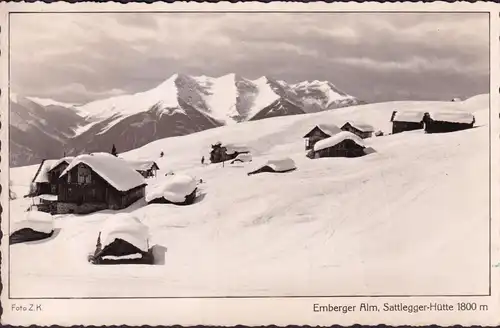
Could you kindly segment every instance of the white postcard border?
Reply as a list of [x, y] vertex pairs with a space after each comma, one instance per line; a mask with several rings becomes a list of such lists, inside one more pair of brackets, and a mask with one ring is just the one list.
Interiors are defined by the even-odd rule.
[[[275, 298], [204, 298], [182, 299], [85, 299], [17, 300], [8, 298], [8, 233], [8, 189], [6, 184], [9, 180], [8, 163], [8, 125], [3, 123], [0, 133], [2, 143], [1, 182], [5, 186], [1, 195], [2, 212], [2, 276], [3, 288], [1, 297], [3, 310], [1, 324], [20, 325], [48, 325], [56, 324], [61, 326], [80, 325], [200, 325], [264, 325], [268, 324], [283, 325], [341, 325], [364, 324], [413, 325], [436, 324], [443, 326], [454, 325], [500, 325], [500, 242], [500, 175], [500, 123], [499, 116], [500, 58], [499, 35], [500, 29], [498, 5], [491, 3], [399, 3], [395, 4], [365, 3], [338, 3], [334, 4], [314, 3], [288, 3], [284, 2], [267, 4], [255, 2], [235, 4], [226, 3], [126, 4], [108, 3], [104, 4], [90, 3], [75, 4], [63, 3], [46, 4], [39, 2], [31, 4], [16, 3], [0, 4], [1, 43], [0, 72], [2, 94], [0, 101], [2, 122], [8, 122], [8, 53], [7, 49], [8, 39], [8, 12], [41, 11], [86, 11], [90, 12], [107, 11], [248, 11], [436, 11], [490, 12], [490, 73], [491, 160], [491, 295], [479, 297], [399, 297]], [[318, 313], [313, 311], [314, 304], [354, 306], [358, 309], [361, 303], [382, 307], [385, 302], [393, 304], [420, 305], [432, 302], [455, 305], [459, 302], [474, 302], [478, 305], [488, 305], [488, 311], [453, 311], [409, 313], [405, 312], [334, 312]], [[35, 308], [40, 307], [41, 311], [20, 311], [15, 309], [19, 307], [29, 307], [33, 304]]]

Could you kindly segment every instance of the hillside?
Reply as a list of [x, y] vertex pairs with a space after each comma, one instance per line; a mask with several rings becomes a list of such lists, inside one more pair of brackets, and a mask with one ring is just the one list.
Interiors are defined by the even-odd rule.
[[[115, 212], [105, 211], [88, 215], [61, 215], [56, 217], [57, 236], [46, 242], [12, 245], [10, 257], [11, 297], [202, 296], [265, 296], [374, 295], [475, 294], [488, 292], [489, 161], [488, 95], [482, 95], [463, 102], [398, 102], [363, 105], [310, 114], [272, 118], [219, 127], [188, 135], [158, 140], [119, 156], [129, 159], [155, 159], [161, 169], [158, 180], [167, 172], [187, 173], [205, 181], [200, 186], [201, 196], [196, 204], [183, 207], [138, 202], [122, 212], [132, 212], [151, 228], [151, 245], [161, 245], [160, 266], [93, 266], [87, 262], [87, 254], [93, 251], [100, 223]], [[359, 158], [330, 158], [311, 160], [305, 157], [303, 136], [316, 124], [329, 122], [340, 125], [346, 120], [362, 121], [386, 132], [390, 130], [390, 114], [395, 110], [407, 109], [470, 111], [476, 116], [476, 128], [458, 132], [431, 135], [416, 131], [368, 139], [367, 144], [375, 149], [376, 153]], [[252, 149], [254, 162], [247, 164], [201, 166], [200, 159], [217, 140], [246, 145]], [[247, 173], [264, 160], [290, 156], [298, 167], [296, 171], [281, 175], [261, 174], [249, 177]], [[36, 166], [12, 168], [13, 190], [19, 195], [26, 191]], [[11, 220], [19, 219], [30, 200], [21, 198], [11, 202]], [[161, 150], [166, 155], [159, 159]]]
[[181, 74], [175, 74], [150, 90], [98, 100], [83, 105], [63, 103], [49, 99], [11, 95], [11, 166], [17, 166], [33, 164], [45, 158], [96, 151], [108, 151], [114, 144], [122, 151], [134, 149], [156, 140], [174, 136], [181, 136], [221, 126], [281, 116], [296, 115], [354, 105], [362, 101], [337, 89], [331, 82], [325, 81], [302, 82], [297, 84], [289, 84], [264, 76], [254, 81], [231, 73], [220, 77], [192, 76]]

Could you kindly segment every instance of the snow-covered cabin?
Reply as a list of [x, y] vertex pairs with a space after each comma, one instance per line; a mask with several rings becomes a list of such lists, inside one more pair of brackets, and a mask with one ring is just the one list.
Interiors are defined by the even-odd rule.
[[145, 178], [151, 177], [155, 177], [157, 176], [157, 172], [159, 168], [156, 162], [148, 160], [143, 161], [137, 160], [133, 161], [128, 159], [127, 163]]
[[394, 134], [406, 131], [410, 131], [422, 129], [424, 128], [424, 121], [425, 111], [393, 111], [390, 121], [392, 122], [392, 133]]
[[154, 260], [152, 250], [149, 246], [149, 228], [134, 216], [129, 213], [120, 213], [112, 216], [105, 221], [99, 233], [94, 253], [89, 256], [89, 261], [94, 264], [153, 264]]
[[252, 171], [247, 174], [252, 175], [260, 173], [284, 173], [296, 170], [296, 166], [294, 161], [290, 158], [285, 158], [277, 159], [273, 160], [269, 160], [263, 165]]
[[319, 124], [309, 131], [303, 138], [305, 138], [305, 151], [313, 148], [316, 142], [323, 139], [331, 137], [336, 134], [342, 131], [339, 127], [333, 124]]
[[28, 211], [25, 218], [17, 222], [13, 225], [12, 232], [9, 238], [9, 244], [15, 244], [25, 242], [41, 240], [49, 238], [53, 235], [54, 231], [54, 224], [52, 216], [50, 214], [38, 211]]
[[238, 155], [243, 154], [249, 154], [250, 150], [248, 147], [240, 145], [231, 144], [227, 144], [223, 145], [220, 141], [211, 146], [212, 148], [210, 155], [210, 159], [211, 163], [218, 163], [227, 161], [235, 159]]
[[195, 179], [189, 175], [177, 174], [164, 178], [155, 185], [148, 188], [145, 199], [148, 203], [164, 203], [180, 205], [189, 205], [194, 203], [196, 197], [197, 187], [197, 183]]
[[462, 130], [472, 128], [475, 122], [475, 117], [471, 113], [454, 111], [455, 112], [448, 112], [438, 111], [436, 112], [426, 113], [424, 118], [425, 126], [425, 133], [437, 133], [450, 132]]
[[58, 192], [57, 213], [61, 214], [68, 213], [90, 213], [98, 210], [109, 209], [117, 210], [125, 208], [140, 199], [144, 197], [146, 184], [143, 176], [136, 171], [124, 160], [107, 153], [96, 153], [82, 155], [75, 157], [68, 167], [61, 173]]
[[54, 159], [44, 159], [40, 164], [32, 180], [30, 191], [27, 197], [32, 197], [44, 194], [51, 194], [51, 186], [49, 180], [49, 171], [58, 160]]
[[347, 131], [353, 133], [357, 135], [361, 138], [363, 139], [370, 138], [374, 132], [374, 127], [368, 124], [363, 123], [359, 122], [347, 121], [341, 128], [342, 131]]
[[353, 133], [347, 131], [343, 131], [333, 136], [319, 141], [314, 146], [314, 147], [306, 156], [310, 158], [335, 157], [359, 157], [365, 155], [365, 144], [361, 138]]
[[452, 100], [450, 101], [455, 102], [460, 102], [463, 100], [460, 98], [455, 97], [457, 98], [452, 98]]
[[32, 197], [42, 195], [57, 195], [58, 189], [58, 182], [59, 176], [62, 172], [69, 164], [72, 161], [73, 157], [65, 157], [58, 160], [54, 159], [47, 160], [43, 160], [36, 172], [34, 177], [32, 181], [32, 189], [28, 195], [28, 196]]

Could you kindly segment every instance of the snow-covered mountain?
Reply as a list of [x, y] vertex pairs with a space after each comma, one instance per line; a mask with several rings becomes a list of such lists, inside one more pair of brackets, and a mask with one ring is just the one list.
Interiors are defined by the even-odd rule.
[[[33, 163], [47, 156], [62, 156], [64, 152], [69, 155], [93, 151], [108, 151], [114, 143], [121, 152], [133, 149], [158, 139], [189, 134], [220, 126], [281, 116], [296, 115], [359, 104], [359, 100], [337, 89], [332, 83], [315, 81], [290, 84], [264, 76], [255, 80], [251, 80], [234, 74], [228, 74], [220, 77], [194, 76], [175, 74], [154, 88], [143, 92], [118, 96], [91, 102], [83, 105], [67, 104], [48, 99], [14, 96], [12, 100], [14, 112], [21, 113], [27, 112], [45, 122], [41, 132], [30, 130], [15, 134], [10, 142], [16, 146], [11, 149], [13, 153], [11, 165], [24, 165]], [[22, 119], [10, 124], [16, 128], [24, 124]], [[45, 140], [49, 150], [39, 144], [41, 140]], [[38, 138], [41, 133], [44, 138]], [[51, 142], [46, 140], [46, 134]]]
[[85, 119], [79, 115], [77, 109], [59, 103], [44, 101], [40, 103], [33, 98], [29, 98], [13, 94], [10, 100], [10, 136], [9, 140], [10, 144], [10, 164], [15, 166], [24, 164], [37, 162], [42, 158], [60, 157], [66, 146], [75, 134], [74, 129], [86, 123]]
[[[482, 95], [462, 102], [413, 102], [407, 101], [371, 104], [309, 114], [281, 117], [224, 126], [189, 135], [157, 140], [119, 156], [129, 160], [152, 159], [161, 167], [157, 178], [148, 179], [148, 188], [165, 178], [165, 173], [187, 174], [205, 181], [199, 185], [201, 195], [194, 205], [180, 206], [139, 202], [119, 212], [131, 213], [150, 228], [150, 245], [158, 247], [157, 259], [160, 265], [148, 266], [121, 265], [95, 266], [87, 262], [87, 255], [95, 250], [97, 236], [102, 223], [116, 211], [104, 211], [87, 215], [57, 215], [55, 221], [58, 237], [36, 244], [17, 244], [10, 247], [11, 280], [11, 297], [165, 297], [242, 296], [413, 295], [474, 295], [488, 293], [489, 255], [489, 96]], [[349, 120], [370, 124], [378, 130], [390, 131], [390, 118], [394, 109], [434, 111], [438, 110], [471, 112], [476, 117], [476, 128], [449, 133], [426, 134], [421, 130], [364, 139], [376, 152], [360, 158], [326, 158], [311, 160], [305, 156], [303, 136], [315, 125], [326, 122], [339, 125]], [[250, 163], [201, 165], [199, 160], [216, 140], [250, 147], [254, 161]], [[247, 176], [249, 172], [268, 160], [289, 157], [296, 163], [297, 170], [288, 173]], [[13, 191], [18, 195], [25, 195], [37, 166], [12, 169]], [[19, 197], [10, 204], [11, 222], [22, 219], [31, 199]]]

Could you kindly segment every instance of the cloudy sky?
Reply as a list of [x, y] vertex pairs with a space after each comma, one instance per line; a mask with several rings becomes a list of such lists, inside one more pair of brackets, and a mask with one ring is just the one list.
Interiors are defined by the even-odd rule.
[[46, 97], [65, 102], [80, 103], [111, 96], [148, 90], [176, 73], [217, 76], [233, 73], [252, 79], [265, 75], [292, 83], [307, 80], [329, 80], [348, 93], [370, 102], [393, 100], [447, 100], [453, 97], [466, 97], [489, 91], [489, 31], [487, 14], [412, 14], [390, 13], [385, 14], [293, 13], [233, 13], [227, 14], [205, 13], [176, 14], [172, 13], [72, 14], [11, 14], [11, 91], [29, 96]]

